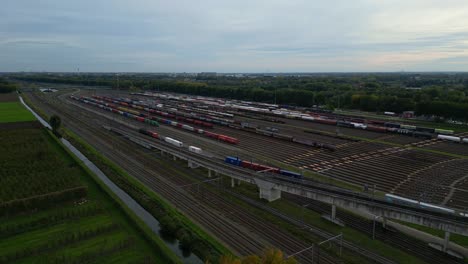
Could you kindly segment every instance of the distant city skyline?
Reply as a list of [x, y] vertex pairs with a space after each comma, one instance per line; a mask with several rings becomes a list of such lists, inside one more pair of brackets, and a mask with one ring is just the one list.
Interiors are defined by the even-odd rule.
[[384, 0], [378, 1], [364, 0], [348, 1], [344, 0], [320, 1], [245, 1], [150, 1], [98, 0], [68, 1], [48, 0], [42, 1], [22, 0], [14, 1], [6, 0], [0, 12], [0, 72], [25, 71], [76, 72], [78, 68], [83, 72], [215, 72], [223, 73], [340, 72], [447, 72], [468, 70], [468, 0]]

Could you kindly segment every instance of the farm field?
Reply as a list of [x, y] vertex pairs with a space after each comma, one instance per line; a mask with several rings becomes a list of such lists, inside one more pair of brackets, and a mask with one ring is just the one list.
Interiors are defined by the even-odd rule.
[[20, 102], [16, 101], [12, 102], [0, 102], [0, 123], [15, 122], [28, 121], [32, 121], [34, 120], [34, 116], [22, 106]]
[[[59, 144], [47, 130], [40, 128], [22, 128], [0, 128], [0, 168], [0, 244], [0, 263], [161, 263], [167, 260], [165, 254], [148, 241], [130, 219], [90, 176]], [[17, 116], [14, 121], [23, 120]]]

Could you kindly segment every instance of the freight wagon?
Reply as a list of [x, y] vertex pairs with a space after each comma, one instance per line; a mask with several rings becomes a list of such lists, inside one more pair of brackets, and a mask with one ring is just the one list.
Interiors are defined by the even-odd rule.
[[[114, 102], [112, 103], [127, 105], [131, 107], [164, 117], [173, 118], [179, 121], [183, 121], [208, 128], [212, 128], [213, 124], [205, 122], [198, 120], [194, 120], [200, 118], [195, 115], [181, 112], [175, 110], [170, 110], [174, 113], [170, 113], [162, 111], [149, 107], [145, 104], [139, 102], [133, 101], [129, 104], [125, 102], [122, 102], [122, 99], [116, 100], [106, 97], [98, 96], [94, 96], [94, 98], [98, 98], [108, 102]], [[161, 104], [155, 106], [162, 109], [163, 105]]]
[[158, 139], [160, 139], [160, 137], [158, 133], [150, 131], [143, 129], [139, 129], [139, 133], [152, 137]]
[[80, 102], [94, 106], [109, 111], [113, 113], [119, 114], [125, 117], [134, 119], [140, 122], [144, 122], [154, 126], [159, 126], [159, 123], [151, 120], [132, 113], [109, 107], [102, 104], [101, 105], [101, 101], [95, 100], [96, 99], [82, 97], [80, 98], [73, 96], [71, 96], [71, 98]]
[[[460, 137], [452, 136], [443, 135], [439, 135], [438, 134], [437, 139], [450, 141], [455, 142], [459, 142], [457, 143], [464, 142], [466, 138], [463, 139], [463, 141]], [[468, 143], [467, 141], [466, 143]]]
[[194, 146], [189, 146], [188, 150], [191, 152], [198, 154], [201, 154], [202, 153], [202, 149]]
[[165, 137], [164, 140], [166, 142], [175, 146], [179, 147], [183, 147], [183, 143], [180, 141], [173, 139], [169, 137]]
[[453, 135], [454, 133], [454, 131], [452, 130], [439, 129], [435, 129], [435, 133], [446, 135]]
[[262, 135], [273, 137], [284, 140], [289, 141], [295, 142], [296, 143], [313, 147], [323, 148], [328, 150], [335, 151], [336, 149], [333, 145], [325, 144], [308, 140], [303, 139], [299, 139], [295, 137], [288, 135], [274, 132], [266, 130], [260, 129], [256, 129], [255, 132]]
[[273, 173], [278, 174], [297, 179], [302, 179], [302, 175], [298, 173], [290, 171], [261, 164], [255, 163], [248, 161], [242, 160], [237, 157], [236, 157], [229, 156], [225, 157], [225, 163], [249, 169], [256, 171], [260, 171]]
[[[151, 117], [147, 115], [134, 110], [132, 110], [132, 113], [127, 112], [123, 112], [123, 115], [138, 120], [136, 121], [151, 123], [150, 121], [145, 121], [147, 120], [139, 115], [142, 115], [152, 120], [158, 121], [164, 124], [170, 125], [178, 128], [205, 135], [206, 136], [212, 138], [231, 144], [238, 144], [239, 140], [235, 138], [228, 136], [205, 131], [202, 129], [195, 128], [178, 122], [167, 119], [151, 116]], [[119, 107], [123, 110], [130, 110], [125, 108]], [[92, 100], [98, 101], [95, 99], [89, 99]]]

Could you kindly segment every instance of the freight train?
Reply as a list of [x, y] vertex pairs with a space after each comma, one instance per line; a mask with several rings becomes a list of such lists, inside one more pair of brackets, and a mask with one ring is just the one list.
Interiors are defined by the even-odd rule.
[[326, 144], [318, 142], [303, 139], [299, 139], [293, 136], [285, 134], [269, 131], [271, 130], [260, 129], [258, 128], [254, 130], [257, 134], [261, 134], [263, 135], [272, 137], [288, 141], [290, 141], [303, 145], [305, 145], [318, 148], [322, 148], [327, 150], [334, 151], [337, 149], [334, 145]]
[[[377, 132], [387, 132], [403, 134], [404, 135], [418, 137], [426, 139], [430, 139], [438, 135], [453, 135], [454, 131], [450, 130], [422, 127], [378, 120], [367, 120], [360, 117], [345, 117], [325, 111], [320, 111], [306, 112], [295, 110], [290, 107], [285, 105], [267, 104], [243, 101], [231, 100], [222, 100], [211, 98], [201, 97], [191, 98], [187, 96], [159, 94], [137, 93], [139, 95], [157, 97], [167, 99], [177, 100], [202, 103], [222, 108], [230, 108], [239, 111], [247, 112], [265, 115], [278, 116], [293, 119], [302, 119], [302, 120], [344, 127], [362, 129]], [[231, 113], [235, 112], [227, 111]]]
[[[96, 98], [107, 101], [119, 103], [125, 106], [138, 107], [139, 105], [140, 109], [166, 117], [173, 118], [177, 119], [180, 116], [185, 117], [189, 119], [195, 119], [194, 124], [201, 125], [208, 128], [212, 128], [214, 123], [215, 124], [227, 126], [235, 121], [228, 119], [222, 117], [226, 117], [225, 113], [218, 115], [214, 114], [213, 111], [209, 112], [203, 111], [204, 109], [195, 108], [184, 105], [176, 105], [180, 109], [173, 108], [169, 108], [168, 105], [158, 104], [157, 103], [156, 108], [147, 106], [147, 105], [139, 102], [128, 99], [122, 98], [117, 98], [117, 99], [100, 96], [93, 96]], [[185, 122], [191, 123], [191, 120], [185, 120]], [[164, 107], [164, 111], [160, 111], [157, 109], [163, 109]], [[196, 124], [197, 120], [203, 123], [197, 123]], [[229, 117], [233, 116], [231, 113]]]
[[228, 156], [226, 157], [225, 158], [225, 163], [245, 168], [252, 170], [257, 171], [269, 172], [282, 175], [293, 178], [298, 179], [302, 179], [303, 177], [301, 174], [279, 168], [267, 166], [262, 164], [255, 163], [248, 161], [239, 159], [238, 157], [234, 157]]
[[157, 121], [142, 117], [129, 112], [127, 112], [114, 108], [111, 107], [107, 105], [103, 105], [95, 102], [92, 100], [88, 100], [84, 98], [80, 98], [73, 96], [71, 96], [72, 99], [97, 107], [101, 108], [101, 109], [109, 111], [114, 113], [119, 114], [125, 117], [137, 120], [137, 121], [146, 123], [150, 125], [157, 126], [159, 126], [159, 123]]
[[[285, 109], [268, 109], [249, 106], [246, 101], [245, 105], [235, 107], [235, 104], [229, 104], [234, 108], [251, 112], [267, 113], [282, 116], [288, 118], [302, 119], [302, 120], [343, 127], [360, 129], [384, 133], [389, 132], [426, 139], [431, 139], [435, 137], [438, 139], [462, 143], [468, 143], [468, 139], [464, 138], [448, 136], [455, 133], [451, 130], [437, 129], [377, 120], [367, 120], [360, 118], [349, 118], [338, 120], [335, 115], [304, 113]], [[142, 113], [123, 107], [122, 106], [126, 106], [147, 111], [151, 113], [165, 117], [174, 118], [178, 121], [182, 121], [193, 124], [205, 127], [210, 128], [215, 124], [237, 128], [238, 121], [212, 116], [205, 116], [192, 113], [186, 113], [173, 109], [165, 109], [166, 111], [162, 111], [151, 108], [142, 102], [129, 99], [115, 99], [99, 96], [95, 96], [95, 98], [122, 105], [119, 109], [119, 110], [144, 117]], [[302, 144], [328, 149], [333, 151], [335, 146], [296, 139], [290, 136], [286, 135], [287, 139], [280, 134], [277, 135], [259, 130], [257, 133], [265, 135], [293, 141]], [[204, 111], [214, 115], [213, 111], [189, 107], [184, 105], [179, 106], [186, 111], [195, 111], [199, 112]], [[159, 97], [179, 100], [190, 101], [198, 100], [183, 97], [165, 96], [157, 96]], [[233, 117], [232, 113], [218, 113], [217, 115], [223, 117]], [[203, 130], [191, 130], [191, 126], [186, 126], [185, 129], [203, 134]], [[154, 117], [151, 119], [161, 122], [163, 121]], [[210, 133], [206, 133], [206, 136], [214, 138]], [[168, 124], [177, 126], [177, 122]], [[156, 107], [163, 108], [161, 104]], [[237, 144], [233, 141], [227, 143]], [[221, 136], [220, 140], [226, 139]], [[214, 104], [211, 100], [209, 104]], [[222, 104], [216, 104], [222, 106]]]
[[[142, 128], [138, 130], [139, 133], [152, 137], [156, 139], [162, 140], [168, 143], [177, 147], [183, 147], [184, 145], [184, 143], [178, 140], [168, 137], [166, 137], [162, 136], [155, 132], [144, 129], [143, 130]], [[201, 148], [193, 146], [189, 146], [188, 149], [191, 152], [198, 154], [202, 154], [203, 150]]]
[[[176, 119], [176, 120], [185, 122], [200, 126], [207, 128], [213, 128], [213, 124], [211, 123], [199, 120], [197, 116], [179, 112], [177, 111], [170, 111], [174, 113], [167, 112], [158, 110], [159, 109], [152, 108], [140, 102], [134, 101], [129, 101], [125, 99], [115, 99], [102, 96], [92, 96], [96, 99], [121, 105], [131, 107], [137, 109], [146, 111], [152, 114], [158, 115], [163, 117], [172, 118]], [[164, 105], [157, 105], [158, 108], [162, 108]]]
[[451, 135], [455, 132], [451, 130], [429, 128], [382, 121], [376, 120], [367, 120], [359, 118], [341, 118], [331, 114], [321, 113], [306, 113], [285, 109], [278, 109], [272, 110], [253, 107], [234, 107], [239, 110], [257, 113], [269, 114], [283, 117], [291, 119], [299, 119], [323, 124], [334, 125], [342, 127], [353, 128], [373, 131], [376, 132], [389, 132], [402, 134], [410, 136], [419, 137], [427, 139], [433, 138], [433, 134]]
[[[130, 117], [142, 122], [150, 123], [150, 125], [152, 120], [157, 124], [161, 123], [164, 124], [169, 125], [185, 130], [193, 132], [204, 135], [211, 138], [225, 142], [231, 144], [239, 144], [239, 139], [220, 134], [214, 133], [183, 124], [178, 122], [167, 119], [151, 116], [147, 114], [120, 106], [116, 106], [97, 99], [90, 98], [84, 97], [78, 98], [73, 96], [72, 98], [76, 100], [96, 106], [113, 112], [121, 114], [126, 117]], [[128, 105], [126, 102], [120, 102]]]

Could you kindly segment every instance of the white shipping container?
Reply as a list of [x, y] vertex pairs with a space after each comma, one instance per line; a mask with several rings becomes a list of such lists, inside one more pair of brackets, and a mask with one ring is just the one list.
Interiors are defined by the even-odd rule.
[[183, 146], [183, 143], [177, 140], [167, 137], [165, 137], [164, 140], [165, 141], [168, 143], [169, 143], [176, 146], [181, 147]]
[[451, 136], [443, 135], [438, 135], [437, 138], [443, 140], [447, 140], [455, 142], [461, 142], [461, 141], [460, 137]]
[[194, 131], [194, 128], [190, 126], [186, 125], [183, 125], [182, 128], [190, 131]]
[[315, 119], [316, 118], [309, 116], [311, 117], [307, 116], [302, 116], [301, 118], [304, 120], [314, 121]]
[[194, 146], [189, 146], [189, 151], [199, 154], [203, 153], [202, 152], [202, 149]]

